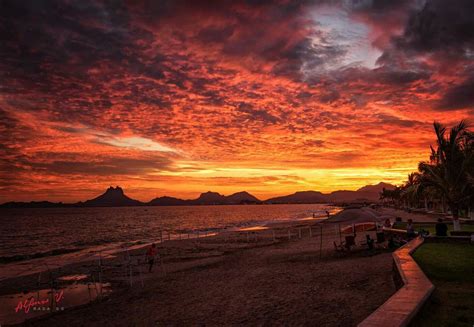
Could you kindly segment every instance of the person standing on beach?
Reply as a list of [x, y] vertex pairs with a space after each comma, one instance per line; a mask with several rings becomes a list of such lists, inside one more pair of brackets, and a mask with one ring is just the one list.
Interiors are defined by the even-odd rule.
[[154, 264], [155, 257], [157, 254], [156, 246], [155, 243], [152, 243], [150, 247], [147, 249], [146, 256], [146, 260], [149, 266], [149, 272], [152, 272], [152, 268]]

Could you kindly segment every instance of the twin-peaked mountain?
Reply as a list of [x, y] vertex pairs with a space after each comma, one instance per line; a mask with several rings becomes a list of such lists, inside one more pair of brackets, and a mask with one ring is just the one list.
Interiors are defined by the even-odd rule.
[[327, 194], [315, 191], [305, 191], [299, 192], [289, 195], [272, 198], [262, 201], [245, 191], [232, 194], [227, 196], [214, 192], [209, 192], [203, 193], [196, 199], [187, 200], [166, 196], [159, 197], [154, 199], [149, 202], [142, 202], [128, 197], [120, 187], [109, 187], [106, 192], [99, 196], [90, 200], [71, 204], [57, 203], [47, 201], [35, 202], [8, 202], [1, 205], [0, 207], [14, 208], [15, 207], [112, 207], [135, 206], [170, 206], [193, 205], [222, 205], [245, 204], [293, 204], [326, 203], [357, 202], [371, 202], [378, 201], [380, 192], [384, 189], [394, 189], [393, 185], [380, 182], [378, 185], [367, 185], [355, 191], [337, 191]]
[[210, 192], [202, 193], [197, 199], [191, 200], [184, 200], [167, 196], [156, 198], [149, 202], [148, 205], [207, 205], [230, 204], [253, 204], [260, 203], [263, 202], [247, 192], [240, 192], [227, 196], [222, 195], [218, 193], [208, 191]]
[[124, 206], [134, 206], [143, 205], [143, 203], [137, 200], [132, 199], [125, 195], [123, 189], [118, 186], [114, 188], [112, 186], [107, 189], [105, 193], [93, 199], [85, 201], [84, 203], [80, 203], [84, 206], [91, 207], [103, 207]]

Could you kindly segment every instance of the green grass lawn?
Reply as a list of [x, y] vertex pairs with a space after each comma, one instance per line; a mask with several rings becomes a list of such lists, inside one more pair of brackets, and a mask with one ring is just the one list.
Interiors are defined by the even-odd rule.
[[[430, 235], [435, 235], [435, 223], [430, 224], [426, 223], [428, 224], [416, 224], [414, 225], [415, 231], [419, 231], [419, 230], [423, 229], [430, 232]], [[461, 230], [464, 231], [469, 231], [474, 232], [474, 225], [470, 225], [464, 224], [461, 223]], [[396, 229], [406, 229], [406, 222], [395, 222], [393, 226], [392, 227]], [[447, 224], [448, 228], [448, 233], [453, 230], [453, 226], [452, 222], [448, 221], [444, 222]]]
[[422, 309], [413, 322], [411, 326], [474, 326], [474, 245], [453, 243], [428, 243], [421, 246], [413, 255], [414, 258], [418, 264], [435, 286], [435, 290], [427, 304]]

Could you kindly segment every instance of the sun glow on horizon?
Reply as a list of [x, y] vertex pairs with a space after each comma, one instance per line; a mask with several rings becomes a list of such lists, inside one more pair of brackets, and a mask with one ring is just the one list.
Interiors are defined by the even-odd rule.
[[[58, 6], [34, 5], [22, 2], [13, 7], [5, 6], [0, 14], [3, 35], [0, 96], [0, 202], [28, 200], [77, 201], [99, 194], [109, 185], [120, 185], [132, 196], [144, 202], [162, 194], [190, 199], [207, 190], [228, 194], [244, 190], [263, 198], [307, 190], [326, 192], [357, 189], [368, 184], [383, 182], [399, 184], [429, 156], [429, 146], [435, 142], [432, 125], [435, 120], [450, 126], [462, 119], [473, 120], [473, 45], [469, 35], [450, 23], [455, 16], [461, 27], [471, 30], [472, 18], [467, 11], [440, 1], [337, 1], [271, 2], [233, 1], [227, 5], [190, 2], [127, 2], [115, 5], [108, 2], [70, 2], [58, 0]], [[436, 15], [428, 17], [442, 37], [423, 32], [421, 22], [432, 10]], [[56, 19], [64, 16], [76, 23]]]

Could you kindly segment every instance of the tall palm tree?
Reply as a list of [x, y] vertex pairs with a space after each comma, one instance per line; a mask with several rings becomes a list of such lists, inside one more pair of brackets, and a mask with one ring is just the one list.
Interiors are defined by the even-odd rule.
[[459, 214], [459, 209], [464, 205], [471, 203], [473, 199], [472, 184], [473, 169], [474, 163], [472, 139], [472, 133], [468, 131], [466, 121], [462, 121], [447, 132], [446, 126], [434, 121], [434, 129], [436, 134], [437, 140], [436, 148], [431, 147], [431, 155], [430, 162], [421, 162], [419, 165], [420, 176], [419, 180], [421, 189], [428, 187], [438, 190], [447, 203], [452, 213], [456, 225]]

